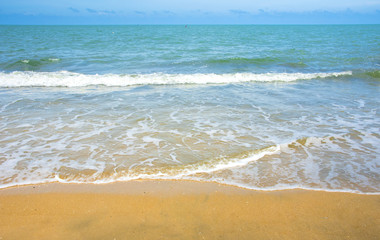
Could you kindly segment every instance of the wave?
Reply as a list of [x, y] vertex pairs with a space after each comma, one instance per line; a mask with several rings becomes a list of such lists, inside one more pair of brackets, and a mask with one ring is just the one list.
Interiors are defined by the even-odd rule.
[[380, 79], [380, 70], [375, 70], [377, 71], [371, 71], [364, 73], [367, 75], [371, 77], [376, 79]]
[[[357, 138], [348, 134], [342, 135], [319, 137], [306, 137], [280, 144], [278, 144], [255, 150], [249, 151], [233, 156], [211, 159], [197, 163], [171, 166], [160, 167], [142, 166], [125, 168], [123, 169], [118, 167], [112, 171], [102, 171], [105, 169], [75, 169], [68, 166], [63, 166], [51, 173], [45, 178], [25, 180], [24, 175], [21, 180], [1, 184], [0, 188], [25, 185], [56, 182], [65, 183], [103, 184], [115, 182], [124, 182], [136, 180], [188, 180], [206, 182], [214, 182], [253, 190], [270, 191], [296, 189], [302, 189], [332, 192], [348, 192], [362, 194], [380, 194], [378, 187], [372, 185], [359, 187], [355, 184], [351, 185], [343, 185], [335, 181], [335, 184], [330, 185], [326, 185], [316, 182], [311, 178], [312, 182], [302, 181], [287, 179], [280, 179], [272, 185], [257, 185], [254, 180], [252, 184], [232, 178], [222, 173], [225, 170], [232, 171], [235, 169], [240, 169], [260, 161], [269, 162], [272, 154], [276, 159], [284, 153], [294, 155], [298, 148], [300, 152], [307, 152], [313, 149], [317, 151], [330, 147], [334, 148], [344, 143], [350, 143], [352, 137]], [[299, 167], [303, 167], [304, 162]], [[376, 178], [375, 174], [372, 178]]]
[[180, 179], [187, 176], [191, 176], [204, 173], [211, 173], [223, 170], [239, 167], [243, 167], [251, 162], [256, 161], [264, 157], [278, 153], [280, 150], [280, 145], [275, 145], [252, 151], [245, 152], [233, 157], [227, 157], [212, 159], [191, 164], [180, 165], [160, 167], [135, 167], [110, 174], [102, 172], [93, 173], [91, 177], [87, 175], [84, 179], [78, 179], [78, 173], [74, 176], [70, 173], [66, 174], [67, 167], [64, 167], [65, 170], [55, 175], [55, 179], [60, 182], [67, 183], [108, 183], [118, 181], [125, 181], [145, 179]]
[[264, 73], [260, 74], [250, 73], [210, 74], [203, 74], [199, 73], [191, 74], [168, 74], [164, 73], [144, 74], [106, 74], [102, 75], [94, 74], [95, 75], [77, 73], [65, 71], [50, 72], [16, 71], [11, 73], [0, 72], [0, 87], [82, 87], [95, 85], [114, 86], [152, 85], [165, 85], [188, 84], [223, 84], [234, 83], [257, 82], [291, 82], [299, 80], [309, 80], [319, 78], [327, 78], [352, 75], [352, 71], [323, 73]]
[[272, 57], [254, 58], [250, 58], [234, 57], [230, 57], [232, 58], [213, 59], [207, 60], [206, 63], [213, 64], [249, 64], [262, 65], [269, 64], [273, 63], [280, 62], [280, 59]]
[[40, 59], [25, 59], [19, 60], [15, 62], [9, 64], [5, 66], [6, 71], [7, 70], [14, 71], [22, 70], [23, 71], [34, 71], [38, 70], [47, 65], [54, 64], [62, 60], [58, 58], [42, 58]]
[[85, 169], [90, 175], [86, 174], [81, 174], [81, 170], [65, 166], [62, 166], [55, 174], [49, 174], [49, 177], [41, 179], [31, 179], [27, 180], [23, 177], [21, 181], [16, 181], [0, 184], [0, 189], [9, 187], [26, 185], [57, 182], [64, 183], [83, 183], [102, 184], [116, 182], [123, 182], [135, 180], [170, 180], [185, 179], [186, 176], [193, 176], [204, 173], [210, 173], [237, 167], [243, 167], [251, 162], [256, 161], [266, 156], [275, 154], [280, 151], [280, 145], [276, 145], [240, 154], [238, 156], [212, 159], [192, 164], [180, 165], [175, 166], [157, 167], [150, 168], [144, 167], [128, 169], [120, 171], [112, 171], [112, 174], [101, 172], [103, 171], [89, 171]]
[[60, 61], [60, 59], [58, 58], [43, 58], [38, 60], [32, 59], [26, 59], [15, 62], [15, 64], [21, 64], [19, 63], [26, 64], [27, 64], [31, 66], [35, 66], [44, 65], [45, 63], [56, 62]]

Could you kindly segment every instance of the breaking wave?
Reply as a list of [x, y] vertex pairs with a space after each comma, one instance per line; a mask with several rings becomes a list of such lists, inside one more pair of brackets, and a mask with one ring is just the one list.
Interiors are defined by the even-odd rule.
[[193, 74], [167, 74], [163, 73], [145, 74], [106, 74], [102, 75], [94, 74], [95, 75], [77, 73], [65, 71], [51, 72], [16, 71], [8, 73], [0, 72], [0, 87], [82, 87], [95, 85], [112, 86], [154, 85], [198, 84], [225, 84], [234, 83], [257, 82], [291, 82], [299, 80], [309, 80], [317, 78], [327, 78], [352, 75], [351, 71], [340, 72], [320, 73], [265, 73], [261, 74], [249, 73], [213, 74], [203, 74], [199, 73]]

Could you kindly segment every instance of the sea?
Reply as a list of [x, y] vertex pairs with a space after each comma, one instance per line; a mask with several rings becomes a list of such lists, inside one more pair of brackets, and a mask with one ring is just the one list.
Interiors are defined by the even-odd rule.
[[155, 179], [189, 180], [218, 183], [257, 190], [305, 189], [370, 194], [380, 194], [380, 25], [132, 25], [100, 26], [11, 26], [1, 25], [0, 30], [0, 188], [52, 182], [73, 183], [103, 183]]

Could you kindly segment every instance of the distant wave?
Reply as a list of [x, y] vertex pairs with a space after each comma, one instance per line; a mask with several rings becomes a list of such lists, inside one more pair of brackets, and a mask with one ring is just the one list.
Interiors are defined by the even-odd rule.
[[280, 59], [272, 57], [254, 58], [246, 58], [236, 57], [232, 57], [232, 58], [212, 59], [206, 61], [206, 63], [211, 64], [249, 64], [262, 65], [269, 64], [273, 63], [280, 62]]
[[54, 64], [61, 61], [61, 59], [57, 58], [42, 58], [40, 59], [25, 59], [19, 60], [15, 62], [9, 63], [8, 65], [4, 66], [6, 70], [14, 71], [18, 70], [29, 71], [35, 71], [46, 65]]
[[187, 84], [224, 84], [233, 83], [256, 82], [290, 82], [300, 80], [308, 80], [318, 78], [323, 78], [336, 77], [348, 75], [352, 75], [352, 71], [323, 73], [264, 73], [260, 74], [250, 73], [212, 74], [203, 74], [199, 73], [191, 74], [167, 74], [163, 73], [145, 74], [106, 74], [102, 75], [94, 74], [95, 75], [77, 73], [65, 71], [52, 72], [16, 71], [8, 73], [0, 72], [0, 87], [81, 87], [94, 85], [115, 86], [151, 85], [164, 85]]
[[377, 71], [371, 71], [364, 73], [367, 75], [373, 78], [380, 79], [380, 70], [375, 70]]

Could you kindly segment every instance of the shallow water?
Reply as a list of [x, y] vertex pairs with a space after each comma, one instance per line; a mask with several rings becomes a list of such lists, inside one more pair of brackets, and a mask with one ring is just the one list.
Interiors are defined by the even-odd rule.
[[109, 182], [136, 179], [189, 179], [219, 182], [254, 189], [279, 189], [300, 188], [369, 193], [379, 193], [380, 167], [379, 75], [380, 29], [378, 25], [349, 26], [192, 26], [187, 29], [181, 26], [0, 26], [2, 42], [0, 60], [0, 183], [2, 187], [24, 184], [56, 181], [67, 182]]

